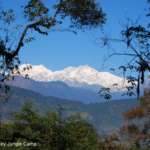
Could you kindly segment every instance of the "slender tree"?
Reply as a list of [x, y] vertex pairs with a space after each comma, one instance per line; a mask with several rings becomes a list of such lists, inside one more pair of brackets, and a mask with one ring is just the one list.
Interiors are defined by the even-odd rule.
[[[146, 72], [150, 72], [150, 22], [143, 23], [139, 24], [136, 22], [137, 23], [133, 24], [128, 23], [121, 31], [121, 38], [117, 38], [105, 37], [101, 38], [102, 41], [104, 46], [106, 46], [110, 44], [115, 44], [116, 42], [122, 46], [123, 47], [125, 47], [125, 49], [113, 50], [112, 51], [108, 58], [115, 56], [121, 57], [119, 56], [125, 56], [129, 58], [129, 61], [119, 66], [119, 70], [121, 70], [123, 71], [123, 75], [126, 77], [129, 84], [129, 85], [126, 86], [127, 90], [127, 94], [131, 96], [131, 95], [136, 94], [132, 91], [136, 88], [137, 98], [139, 99], [140, 94], [140, 90], [141, 84], [145, 83], [144, 82]], [[146, 20], [149, 18], [150, 14], [150, 8], [149, 11], [145, 16]], [[126, 76], [124, 75], [130, 72], [131, 71], [130, 75]], [[149, 8], [150, 1], [148, 0], [148, 6]], [[132, 73], [134, 73], [138, 76], [133, 76]]]

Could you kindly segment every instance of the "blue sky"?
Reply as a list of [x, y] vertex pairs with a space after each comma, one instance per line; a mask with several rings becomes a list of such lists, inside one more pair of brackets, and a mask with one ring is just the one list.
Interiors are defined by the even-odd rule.
[[[101, 36], [101, 28], [83, 32], [79, 31], [77, 35], [67, 32], [57, 32], [51, 31], [48, 37], [40, 37], [35, 41], [29, 45], [25, 46], [22, 50], [20, 55], [22, 63], [41, 64], [45, 65], [48, 68], [54, 70], [59, 70], [65, 68], [63, 67], [71, 66], [88, 65], [97, 69], [101, 71], [109, 71], [109, 68], [118, 66], [129, 59], [121, 57], [116, 57], [110, 60], [104, 64], [104, 58], [108, 55], [109, 51], [108, 48], [105, 48], [100, 45], [99, 40]], [[146, 0], [98, 0], [100, 3], [103, 9], [107, 15], [107, 22], [104, 28], [105, 34], [114, 37], [118, 37], [123, 24], [125, 24], [128, 18], [133, 19], [137, 19], [142, 22], [146, 21], [141, 19], [147, 10]], [[26, 0], [8, 0], [4, 2], [4, 0], [0, 0], [3, 1], [3, 5], [8, 7], [12, 7], [17, 10], [20, 2], [26, 2]], [[44, 1], [48, 3], [53, 3], [55, 0], [50, 1], [46, 0]], [[119, 44], [116, 49], [120, 49], [122, 48]]]

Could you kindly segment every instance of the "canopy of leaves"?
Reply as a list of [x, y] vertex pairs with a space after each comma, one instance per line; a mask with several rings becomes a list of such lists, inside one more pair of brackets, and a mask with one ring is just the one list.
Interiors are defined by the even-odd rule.
[[37, 0], [30, 0], [26, 6], [25, 6], [24, 10], [24, 14], [26, 18], [30, 21], [32, 21], [45, 16], [46, 15], [48, 15], [48, 8], [45, 6], [44, 5], [42, 2], [43, 1]]
[[97, 149], [97, 135], [95, 131], [91, 125], [79, 117], [71, 117], [66, 120], [62, 121], [60, 117], [55, 113], [50, 112], [43, 116], [39, 114], [33, 106], [32, 103], [26, 103], [23, 107], [21, 111], [13, 115], [14, 117], [11, 123], [0, 126], [0, 141], [7, 142], [18, 142], [16, 141], [25, 142], [32, 142], [37, 143], [37, 147], [32, 147], [32, 149], [41, 150], [41, 149], [46, 150], [78, 150], [76, 149], [83, 150], [88, 150]]
[[70, 19], [71, 17], [72, 27], [76, 27], [81, 28], [85, 26], [94, 27], [104, 24], [106, 20], [105, 15], [101, 8], [99, 8], [95, 1], [95, 0], [62, 0], [61, 3], [60, 3], [55, 6], [58, 10], [62, 18], [62, 19], [69, 15]]

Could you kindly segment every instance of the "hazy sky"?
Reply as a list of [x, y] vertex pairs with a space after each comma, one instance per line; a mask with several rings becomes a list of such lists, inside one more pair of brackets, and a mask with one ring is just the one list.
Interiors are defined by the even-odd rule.
[[[99, 70], [104, 71], [108, 71], [111, 67], [115, 66], [119, 66], [123, 61], [127, 61], [127, 58], [116, 57], [110, 60], [103, 66], [104, 59], [109, 53], [108, 49], [101, 46], [99, 40], [101, 36], [101, 29], [99, 28], [94, 30], [83, 32], [79, 31], [77, 35], [67, 32], [57, 32], [51, 31], [48, 37], [41, 37], [37, 40], [29, 45], [23, 48], [21, 52], [21, 59], [22, 63], [42, 64], [49, 68], [53, 70], [58, 70], [68, 66], [89, 65]], [[107, 15], [107, 22], [104, 28], [105, 34], [114, 37], [118, 37], [121, 28], [126, 22], [128, 18], [144, 22], [142, 19], [147, 9], [146, 0], [98, 0], [100, 3], [103, 9]], [[0, 0], [3, 1], [2, 5], [12, 7], [16, 9], [18, 8], [20, 2], [26, 2], [26, 0], [8, 0], [4, 2], [4, 0]], [[52, 3], [56, 0], [44, 0], [48, 3]], [[118, 50], [122, 48], [118, 43], [117, 48]]]

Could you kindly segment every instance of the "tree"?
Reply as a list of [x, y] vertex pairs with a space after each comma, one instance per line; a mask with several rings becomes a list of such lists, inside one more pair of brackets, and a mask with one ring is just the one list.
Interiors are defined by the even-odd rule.
[[[101, 26], [105, 23], [106, 19], [105, 14], [100, 6], [100, 9], [94, 0], [59, 0], [55, 5], [50, 8], [44, 4], [43, 0], [29, 0], [25, 6], [23, 7], [23, 11], [24, 19], [26, 23], [22, 24], [17, 24], [17, 20], [16, 15], [14, 10], [10, 9], [6, 10], [1, 8], [0, 13], [0, 23], [1, 29], [0, 27], [1, 32], [0, 37], [0, 56], [1, 82], [7, 79], [13, 74], [18, 73], [18, 64], [20, 63], [19, 56], [18, 56], [20, 51], [25, 44], [30, 42], [35, 39], [34, 32], [36, 32], [40, 35], [48, 35], [48, 31], [52, 29], [53, 27], [57, 26], [61, 26], [65, 21], [69, 19], [68, 28], [63, 30], [76, 33], [76, 29], [81, 29], [83, 30], [87, 28], [93, 28]], [[53, 13], [50, 13], [49, 9], [53, 9]]]
[[[32, 142], [37, 144], [37, 146], [33, 147], [26, 147], [22, 146], [17, 149], [16, 146], [14, 149], [20, 150], [20, 148], [30, 150], [28, 149], [37, 150], [42, 150], [40, 149], [47, 150], [77, 150], [75, 149], [83, 150], [87, 149], [88, 150], [98, 150], [97, 143], [98, 145], [97, 141], [98, 137], [93, 127], [87, 122], [78, 116], [72, 116], [62, 121], [59, 115], [58, 116], [59, 113], [50, 112], [44, 115], [40, 115], [31, 102], [28, 102], [23, 106], [20, 112], [18, 112], [14, 113], [12, 121], [7, 124], [5, 122], [0, 130], [0, 141], [3, 142], [23, 142], [30, 143]], [[12, 149], [12, 147], [9, 148]]]
[[87, 123], [87, 121], [83, 120], [80, 116], [74, 115], [76, 116], [72, 116], [66, 120], [65, 127], [64, 131], [65, 129], [64, 135], [66, 139], [67, 143], [66, 144], [66, 149], [73, 150], [91, 150], [98, 150], [98, 136], [95, 131], [91, 124]]
[[[118, 50], [113, 50], [111, 54], [107, 57], [109, 58], [113, 56], [125, 56], [129, 58], [129, 62], [125, 62], [127, 63], [120, 65], [118, 69], [123, 71], [123, 75], [127, 78], [127, 82], [130, 84], [126, 86], [127, 92], [128, 95], [131, 96], [134, 94], [133, 91], [136, 86], [137, 99], [138, 98], [139, 100], [140, 92], [141, 83], [142, 85], [144, 82], [146, 72], [150, 72], [150, 22], [145, 23], [141, 24], [137, 24], [137, 21], [136, 24], [131, 24], [129, 23], [122, 29], [121, 34], [121, 38], [117, 38], [105, 37], [101, 38], [102, 41], [104, 46], [111, 44], [119, 43], [121, 45], [125, 46], [125, 49], [117, 51]], [[146, 18], [150, 16], [150, 8], [149, 11], [146, 15]], [[131, 71], [130, 75], [129, 76], [125, 76], [125, 73], [129, 72]], [[136, 77], [132, 75], [133, 71], [137, 75]], [[148, 1], [148, 7], [150, 3], [150, 1], [149, 0]]]

